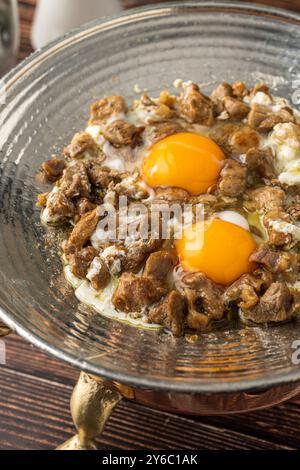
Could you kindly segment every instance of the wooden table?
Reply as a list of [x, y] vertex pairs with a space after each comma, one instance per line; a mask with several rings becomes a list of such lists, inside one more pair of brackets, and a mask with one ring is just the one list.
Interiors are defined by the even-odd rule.
[[[180, 449], [300, 449], [300, 444], [300, 397], [270, 410], [254, 412], [244, 415], [221, 417], [195, 417], [178, 416], [145, 408], [134, 403], [123, 401], [117, 408], [109, 421], [99, 446], [103, 449], [147, 449], [151, 450]], [[5, 339], [7, 365], [0, 367], [0, 449], [52, 449], [73, 435], [74, 431], [69, 411], [69, 401], [72, 390], [78, 376], [78, 371], [45, 355], [14, 334]], [[20, 2], [20, 9], [22, 37], [20, 55], [20, 59], [25, 57], [31, 51], [29, 39], [30, 28], [36, 0], [24, 0]], [[258, 2], [294, 8], [300, 10], [300, 1], [269, 0]], [[151, 3], [145, 1], [123, 0], [127, 7], [137, 4]]]

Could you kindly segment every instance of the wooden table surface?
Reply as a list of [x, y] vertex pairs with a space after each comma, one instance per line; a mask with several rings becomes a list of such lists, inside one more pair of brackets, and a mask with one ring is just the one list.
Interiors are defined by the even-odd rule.
[[[243, 415], [220, 417], [203, 417], [179, 416], [149, 409], [128, 401], [121, 402], [110, 419], [99, 444], [100, 449], [122, 449], [126, 450], [145, 449], [153, 450], [180, 449], [300, 449], [300, 397], [272, 409], [254, 412]], [[52, 449], [73, 435], [74, 431], [69, 411], [69, 401], [72, 390], [78, 376], [78, 371], [42, 353], [14, 334], [5, 339], [6, 349], [6, 365], [0, 368], [0, 449]], [[31, 52], [29, 37], [30, 28], [36, 0], [24, 0], [19, 2], [22, 34], [20, 60]], [[274, 0], [267, 0], [258, 2], [300, 10], [300, 1]], [[128, 7], [138, 4], [151, 3], [146, 1], [124, 0], [124, 4]]]

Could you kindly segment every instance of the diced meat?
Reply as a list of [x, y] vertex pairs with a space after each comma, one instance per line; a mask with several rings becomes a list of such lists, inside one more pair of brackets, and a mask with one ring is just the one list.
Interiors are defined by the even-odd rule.
[[276, 323], [286, 321], [291, 318], [292, 312], [293, 297], [292, 296], [289, 289], [285, 283], [277, 282], [271, 284], [271, 285], [260, 299], [259, 303], [253, 308], [248, 310], [246, 309], [242, 309], [242, 316], [243, 320], [249, 320], [253, 322], [261, 324], [266, 323]]
[[213, 110], [213, 104], [212, 100], [201, 93], [198, 86], [192, 83], [185, 86], [183, 91], [179, 99], [179, 112], [180, 116], [184, 118], [187, 122], [201, 124], [206, 126], [210, 126], [214, 123]]
[[255, 147], [248, 149], [246, 156], [246, 163], [249, 169], [253, 171], [261, 177], [263, 178], [272, 179], [276, 177], [276, 174], [274, 166], [274, 157], [270, 148], [261, 149]]
[[214, 129], [210, 134], [210, 136], [224, 151], [228, 156], [234, 155], [238, 155], [245, 154], [250, 148], [254, 147], [258, 147], [259, 143], [259, 137], [255, 130], [247, 126], [242, 126], [235, 124], [227, 124], [227, 125]]
[[268, 186], [264, 186], [251, 190], [249, 190], [246, 195], [246, 199], [245, 206], [250, 210], [257, 210], [261, 212], [267, 212], [278, 208], [282, 208], [285, 199], [285, 195], [284, 191], [280, 188]]
[[236, 160], [227, 159], [224, 164], [224, 165], [220, 174], [220, 178], [218, 186], [219, 193], [223, 196], [235, 197], [241, 194], [245, 191], [247, 180], [247, 167], [239, 162], [235, 161]]
[[141, 100], [136, 101], [133, 110], [140, 120], [146, 124], [150, 124], [169, 120], [174, 118], [176, 115], [175, 111], [165, 104], [159, 100], [154, 100], [150, 98], [147, 94], [143, 94], [140, 99]]
[[90, 112], [91, 112], [89, 124], [93, 125], [102, 124], [106, 121], [113, 116], [119, 117], [127, 112], [127, 105], [124, 97], [120, 96], [108, 96], [92, 104]]
[[178, 133], [185, 132], [185, 130], [183, 126], [177, 122], [173, 120], [170, 121], [156, 123], [155, 126], [147, 127], [146, 130], [146, 140], [150, 141], [152, 145], [153, 144], [171, 135]]
[[166, 287], [150, 279], [143, 277], [139, 277], [131, 273], [126, 272], [122, 274], [117, 288], [112, 298], [112, 302], [116, 309], [127, 313], [134, 312], [142, 312], [145, 307], [148, 307], [152, 304], [160, 300], [162, 296], [167, 293]]
[[229, 144], [231, 153], [235, 155], [239, 155], [244, 154], [250, 149], [254, 147], [259, 147], [259, 136], [255, 130], [247, 126], [244, 126], [234, 132], [233, 132], [229, 140]]
[[103, 129], [103, 134], [106, 140], [108, 140], [113, 146], [118, 148], [125, 145], [129, 145], [133, 148], [141, 144], [142, 140], [141, 135], [144, 131], [144, 127], [138, 127], [126, 121], [122, 120], [117, 120], [112, 123]]
[[37, 199], [37, 207], [46, 207], [48, 195], [49, 195], [49, 192], [44, 192], [46, 193], [38, 194]]
[[92, 262], [90, 266], [86, 276], [90, 281], [92, 287], [96, 290], [104, 289], [108, 285], [110, 281], [111, 277], [109, 270], [104, 260], [99, 257], [95, 257]]
[[272, 250], [267, 244], [259, 245], [259, 248], [255, 252], [251, 254], [249, 260], [263, 266], [268, 270], [273, 273], [283, 273], [283, 272], [295, 269], [299, 270], [298, 265], [299, 261], [299, 257], [296, 253]]
[[225, 97], [223, 100], [224, 109], [226, 110], [229, 115], [231, 119], [238, 120], [242, 120], [247, 117], [250, 111], [250, 107], [239, 99], [232, 97]]
[[287, 208], [287, 213], [291, 216], [294, 221], [300, 221], [300, 204], [298, 203], [296, 203]]
[[278, 231], [272, 226], [272, 222], [283, 221], [283, 222], [292, 223], [291, 217], [280, 209], [274, 209], [268, 212], [263, 218], [263, 222], [268, 232], [269, 238], [269, 242], [271, 245], [280, 246], [286, 245], [292, 242], [292, 236], [290, 233], [286, 233], [282, 231]]
[[58, 180], [62, 175], [63, 171], [65, 167], [65, 163], [64, 160], [53, 158], [53, 159], [43, 162], [42, 166], [42, 170], [43, 170], [47, 180], [50, 182], [54, 182]]
[[269, 87], [264, 83], [257, 83], [250, 91], [250, 98], [252, 98], [259, 92], [261, 92], [270, 96], [271, 96], [270, 93]]
[[68, 257], [68, 259], [72, 273], [79, 278], [83, 279], [86, 277], [89, 267], [93, 260], [97, 255], [97, 251], [93, 247], [89, 246], [82, 249], [76, 251]]
[[236, 96], [238, 98], [242, 98], [246, 96], [249, 92], [245, 83], [241, 81], [237, 81], [232, 84], [233, 95]]
[[109, 168], [102, 165], [96, 162], [88, 162], [87, 165], [87, 174], [91, 185], [100, 189], [107, 189], [112, 182], [116, 183], [120, 181], [122, 178]]
[[269, 107], [255, 103], [251, 108], [251, 110], [248, 116], [248, 122], [249, 126], [254, 128], [262, 132], [268, 132], [272, 130], [277, 124], [282, 123], [291, 123], [295, 122], [295, 117], [294, 119], [293, 112], [288, 108], [283, 108], [278, 112], [274, 113]]
[[67, 167], [64, 171], [63, 175], [60, 181], [60, 189], [66, 196], [68, 198], [72, 199], [76, 197], [84, 197], [88, 198], [90, 193], [90, 184], [87, 173], [85, 165], [83, 162], [79, 162]]
[[155, 323], [166, 326], [169, 330], [170, 329], [174, 336], [178, 337], [182, 335], [184, 327], [185, 311], [185, 301], [183, 296], [177, 291], [173, 290], [157, 305], [153, 306], [150, 310], [148, 316], [148, 321], [151, 323]]
[[91, 156], [95, 157], [101, 153], [90, 134], [86, 132], [82, 132], [80, 133], [76, 133], [72, 140], [70, 145], [64, 149], [64, 153], [65, 157], [70, 158], [79, 158], [83, 157], [86, 152]]
[[98, 210], [94, 208], [94, 210], [84, 215], [74, 227], [64, 249], [66, 255], [74, 253], [78, 250], [84, 247], [96, 229], [99, 219]]
[[205, 277], [204, 273], [191, 273], [184, 276], [183, 281], [185, 295], [187, 300], [188, 308], [187, 322], [189, 327], [193, 329], [205, 329], [211, 320], [219, 320], [223, 317], [225, 310], [222, 300], [222, 291], [220, 287]]
[[133, 242], [128, 246], [125, 258], [122, 261], [122, 268], [124, 271], [128, 271], [136, 273], [140, 270], [151, 252], [152, 253], [160, 249], [164, 241], [160, 239], [150, 239], [148, 240], [138, 240]]
[[214, 106], [214, 109], [216, 114], [220, 114], [224, 109], [223, 99], [228, 96], [231, 97], [233, 92], [231, 85], [225, 82], [223, 82], [216, 87], [212, 92], [210, 97], [213, 102]]
[[190, 197], [189, 193], [185, 190], [180, 188], [172, 187], [168, 187], [166, 188], [157, 188], [156, 193], [156, 199], [157, 201], [178, 202], [186, 202], [188, 201]]
[[119, 196], [125, 196], [130, 199], [135, 200], [141, 200], [149, 198], [149, 193], [147, 188], [143, 180], [139, 176], [137, 172], [135, 174], [124, 177], [121, 182], [116, 185], [114, 189], [115, 193]]
[[169, 94], [168, 90], [162, 90], [159, 97], [159, 102], [169, 107], [170, 108], [174, 108], [176, 104], [177, 100], [177, 97]]
[[168, 251], [158, 251], [151, 254], [148, 259], [146, 263], [143, 275], [145, 277], [161, 281], [166, 281], [166, 279], [171, 270], [175, 267], [177, 261], [177, 257], [175, 253]]
[[74, 215], [75, 209], [74, 205], [65, 195], [62, 191], [53, 191], [47, 196], [47, 201], [46, 208], [44, 212], [43, 217], [46, 223], [57, 223], [61, 221], [65, 221], [66, 218], [70, 218]]
[[76, 206], [78, 215], [81, 216], [95, 209], [95, 204], [94, 204], [87, 198], [82, 198], [77, 201]]
[[258, 303], [260, 291], [264, 281], [248, 273], [243, 275], [236, 281], [226, 289], [223, 298], [224, 304], [229, 308], [233, 303], [244, 309], [249, 309], [254, 307]]

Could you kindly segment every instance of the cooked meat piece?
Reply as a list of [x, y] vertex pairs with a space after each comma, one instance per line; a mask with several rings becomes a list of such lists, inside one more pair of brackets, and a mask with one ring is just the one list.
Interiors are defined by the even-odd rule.
[[273, 210], [273, 209], [282, 208], [285, 199], [285, 195], [284, 191], [280, 188], [267, 186], [263, 186], [252, 190], [247, 191], [245, 199], [245, 205], [247, 209], [253, 211], [257, 210], [261, 212], [265, 212]]
[[224, 304], [229, 308], [233, 303], [244, 309], [249, 309], [253, 307], [258, 303], [259, 299], [259, 294], [264, 281], [255, 276], [247, 273], [243, 275], [236, 281], [226, 289], [223, 298]]
[[248, 116], [248, 122], [249, 126], [254, 128], [262, 132], [268, 132], [272, 130], [274, 126], [280, 123], [286, 123], [295, 122], [295, 119], [291, 110], [287, 108], [282, 109], [276, 113], [272, 112], [269, 107], [255, 103], [251, 108], [251, 110]]
[[88, 162], [87, 165], [87, 174], [91, 185], [100, 189], [107, 189], [112, 182], [116, 183], [120, 181], [121, 177], [119, 176], [113, 171], [109, 168], [102, 165], [96, 162]]
[[47, 200], [46, 209], [43, 214], [43, 217], [46, 223], [55, 223], [63, 221], [67, 218], [71, 218], [74, 214], [75, 208], [73, 204], [65, 195], [62, 191], [53, 191], [48, 195]]
[[274, 278], [275, 278], [274, 274], [266, 269], [262, 266], [258, 266], [252, 273], [255, 278], [262, 282], [262, 283], [261, 287], [263, 292], [274, 282]]
[[179, 112], [180, 116], [190, 123], [194, 123], [201, 124], [206, 126], [210, 126], [214, 123], [213, 110], [213, 103], [210, 98], [207, 97], [200, 92], [199, 87], [195, 84], [192, 83], [185, 86], [183, 91], [179, 99]]
[[298, 203], [296, 203], [287, 208], [287, 213], [291, 216], [294, 221], [300, 221], [300, 204]]
[[144, 182], [139, 176], [137, 172], [135, 174], [124, 177], [121, 182], [116, 185], [114, 189], [115, 193], [119, 196], [125, 196], [130, 199], [135, 201], [140, 200], [146, 199], [149, 197], [149, 193], [147, 187]]
[[74, 253], [84, 247], [89, 240], [91, 236], [96, 229], [97, 225], [99, 221], [99, 217], [97, 208], [83, 216], [77, 223], [74, 227], [64, 249], [66, 255]]
[[163, 243], [163, 240], [150, 238], [149, 240], [138, 240], [130, 244], [127, 249], [126, 255], [122, 261], [122, 270], [126, 271], [130, 271], [135, 273], [139, 271], [142, 267], [149, 255], [150, 254], [160, 249]]
[[49, 192], [44, 192], [46, 193], [38, 194], [37, 199], [37, 204], [35, 204], [39, 207], [46, 207], [47, 202], [47, 198], [49, 194]]
[[239, 125], [235, 124], [226, 124], [226, 125], [219, 127], [216, 128], [211, 131], [210, 132], [209, 137], [215, 141], [224, 151], [226, 154], [230, 155], [232, 150], [231, 147], [230, 142], [231, 136], [232, 136], [234, 132], [238, 131], [242, 128]]
[[76, 204], [77, 211], [79, 216], [81, 216], [95, 209], [95, 204], [94, 204], [87, 198], [82, 198], [78, 200]]
[[138, 127], [126, 121], [122, 120], [117, 120], [112, 123], [104, 128], [103, 133], [104, 137], [114, 146], [118, 148], [125, 145], [129, 145], [133, 148], [141, 144], [142, 140], [141, 135], [144, 131], [144, 127]]
[[170, 108], [174, 108], [177, 102], [177, 97], [169, 94], [168, 90], [162, 90], [159, 97], [159, 102], [169, 107]]
[[268, 96], [272, 96], [270, 94], [269, 88], [266, 84], [262, 83], [257, 83], [250, 91], [250, 98], [252, 98], [259, 92], [261, 92], [268, 95]]
[[187, 300], [188, 308], [187, 322], [189, 327], [193, 329], [204, 329], [207, 327], [210, 320], [219, 320], [223, 317], [225, 310], [222, 300], [222, 295], [223, 293], [221, 288], [210, 280], [202, 273], [191, 273], [185, 275], [183, 279], [184, 291]]
[[139, 119], [143, 122], [150, 124], [168, 120], [173, 119], [176, 115], [175, 111], [169, 107], [169, 106], [158, 100], [152, 100], [147, 94], [143, 94], [140, 99], [134, 103], [133, 111], [138, 115]]
[[155, 126], [147, 126], [146, 131], [146, 140], [150, 141], [152, 145], [153, 144], [171, 135], [178, 133], [185, 132], [185, 129], [177, 122], [173, 120], [172, 121], [168, 121], [164, 122], [156, 123]]
[[242, 126], [235, 124], [227, 124], [227, 125], [214, 129], [210, 134], [210, 136], [224, 151], [228, 156], [234, 155], [238, 155], [245, 154], [250, 148], [259, 146], [259, 137], [255, 130], [252, 129], [247, 126]]
[[143, 277], [139, 277], [131, 273], [126, 272], [122, 274], [117, 288], [112, 298], [112, 302], [116, 309], [127, 313], [134, 312], [142, 312], [145, 307], [147, 307], [161, 299], [161, 297], [167, 293], [167, 288], [163, 285], [154, 281], [154, 280]]
[[157, 188], [156, 193], [156, 199], [157, 201], [178, 202], [187, 202], [191, 198], [190, 197], [189, 193], [185, 190], [180, 188], [173, 187], [169, 187], [167, 188]]
[[157, 305], [153, 306], [150, 310], [148, 316], [148, 321], [151, 323], [155, 323], [166, 326], [169, 330], [170, 329], [174, 336], [178, 337], [182, 335], [184, 326], [185, 308], [185, 301], [183, 296], [177, 291], [173, 290]]
[[79, 158], [83, 157], [85, 153], [87, 153], [95, 158], [98, 154], [100, 155], [101, 153], [98, 147], [89, 133], [85, 132], [76, 133], [72, 140], [70, 145], [64, 149], [64, 153], [65, 157], [70, 158]]
[[58, 180], [61, 176], [65, 167], [65, 163], [64, 160], [53, 158], [53, 159], [43, 162], [42, 166], [42, 170], [43, 170], [47, 180], [50, 182], [54, 182]]
[[231, 134], [229, 141], [230, 150], [232, 154], [237, 155], [245, 154], [248, 150], [254, 147], [258, 147], [259, 143], [259, 136], [255, 130], [247, 126], [243, 126]]
[[88, 246], [88, 247], [78, 250], [68, 256], [68, 259], [72, 273], [79, 278], [84, 279], [86, 276], [89, 268], [93, 260], [97, 255], [97, 251], [92, 246]]
[[90, 193], [90, 184], [84, 162], [79, 162], [67, 167], [64, 171], [63, 175], [60, 181], [60, 187], [61, 191], [65, 194], [67, 198], [84, 197], [88, 198]]
[[90, 280], [91, 284], [92, 287], [96, 290], [104, 289], [109, 283], [111, 278], [111, 276], [108, 268], [104, 260], [99, 257], [95, 257], [92, 262], [87, 273], [86, 277]]
[[270, 115], [264, 120], [261, 123], [258, 130], [264, 132], [268, 132], [272, 130], [277, 124], [282, 123], [294, 123], [295, 121], [294, 115], [292, 110], [288, 108], [283, 108], [283, 109], [278, 112], [279, 113], [274, 113]]
[[280, 209], [274, 209], [268, 212], [263, 218], [263, 222], [268, 232], [269, 238], [269, 242], [271, 245], [280, 246], [286, 245], [292, 242], [292, 235], [288, 233], [285, 233], [281, 231], [277, 231], [272, 225], [272, 222], [278, 221], [282, 221], [292, 223], [291, 217]]
[[279, 251], [272, 250], [267, 244], [264, 244], [259, 246], [257, 250], [250, 256], [249, 260], [256, 263], [260, 264], [273, 273], [282, 273], [285, 271], [296, 269], [299, 271], [298, 265], [299, 261], [299, 257], [296, 253]]
[[246, 104], [238, 99], [233, 97], [225, 97], [223, 100], [224, 109], [227, 111], [230, 117], [231, 118], [235, 120], [242, 120], [247, 117], [250, 111], [250, 107]]
[[127, 105], [124, 97], [120, 96], [108, 96], [92, 104], [89, 124], [93, 125], [102, 124], [106, 122], [110, 117], [115, 116], [117, 117], [122, 115], [127, 112]]
[[244, 165], [234, 160], [228, 159], [225, 162], [220, 174], [220, 179], [218, 185], [219, 193], [223, 196], [235, 197], [241, 194], [245, 191], [247, 180], [247, 167]]
[[274, 166], [274, 157], [270, 148], [261, 149], [255, 147], [248, 149], [246, 156], [246, 163], [249, 169], [255, 171], [259, 176], [263, 178], [272, 179], [276, 177], [276, 174]]
[[228, 96], [231, 97], [233, 92], [232, 89], [231, 85], [225, 82], [223, 82], [216, 87], [213, 91], [210, 96], [211, 100], [213, 101], [215, 113], [220, 114], [224, 109], [223, 99]]
[[242, 98], [246, 96], [249, 92], [245, 83], [241, 81], [237, 81], [232, 84], [233, 95], [239, 98]]
[[231, 85], [224, 81], [218, 85], [212, 92], [210, 98], [214, 101], [219, 101], [228, 96], [232, 96], [232, 89]]
[[158, 251], [151, 254], [148, 259], [146, 263], [143, 275], [145, 277], [161, 281], [166, 281], [167, 277], [170, 272], [175, 266], [177, 261], [177, 257], [174, 252], [166, 251]]
[[291, 316], [297, 318], [299, 318], [300, 312], [300, 292], [298, 289], [290, 288], [290, 292], [292, 296], [293, 300], [292, 307]]
[[277, 282], [271, 284], [271, 285], [260, 299], [259, 303], [253, 309], [242, 309], [242, 316], [243, 320], [249, 320], [256, 323], [282, 322], [291, 319], [293, 298], [288, 287], [285, 283]]

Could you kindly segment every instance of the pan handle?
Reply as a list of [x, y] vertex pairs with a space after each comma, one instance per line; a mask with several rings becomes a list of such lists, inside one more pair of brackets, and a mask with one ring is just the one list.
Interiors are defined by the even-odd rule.
[[77, 430], [77, 434], [73, 437], [57, 448], [57, 450], [97, 450], [95, 439], [103, 432], [105, 425], [112, 412], [116, 406], [124, 396], [129, 394], [123, 391], [118, 384], [114, 384], [98, 377], [89, 375], [84, 372], [81, 372], [77, 383], [74, 389], [71, 399], [71, 412], [73, 421]]

